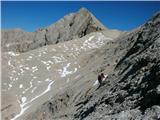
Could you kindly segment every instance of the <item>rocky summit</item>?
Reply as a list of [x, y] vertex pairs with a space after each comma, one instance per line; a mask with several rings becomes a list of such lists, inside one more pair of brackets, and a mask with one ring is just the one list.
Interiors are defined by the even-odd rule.
[[[31, 33], [18, 29], [2, 31], [2, 106], [1, 110], [2, 116], [2, 120], [159, 120], [160, 118], [160, 35], [160, 12], [158, 12], [151, 17], [146, 23], [131, 31], [122, 32], [117, 30], [111, 30], [105, 27], [86, 9], [82, 8], [78, 12], [69, 14], [52, 25], [46, 28], [41, 29], [35, 32]], [[100, 73], [104, 73], [106, 77], [102, 82], [101, 86], [96, 78]]]
[[[87, 9], [83, 8], [81, 8], [78, 12], [69, 14], [70, 15], [63, 16], [65, 17], [61, 19], [52, 25], [51, 25], [48, 27], [40, 29], [32, 33], [30, 32], [26, 32], [20, 29], [6, 30], [2, 30], [2, 40], [3, 38], [2, 45], [2, 50], [5, 51], [24, 52], [38, 48], [44, 46], [52, 44], [56, 44], [60, 42], [63, 42], [71, 40], [76, 38], [80, 38], [92, 32], [106, 30], [108, 29], [103, 26]], [[117, 31], [112, 31], [118, 33], [120, 33]]]

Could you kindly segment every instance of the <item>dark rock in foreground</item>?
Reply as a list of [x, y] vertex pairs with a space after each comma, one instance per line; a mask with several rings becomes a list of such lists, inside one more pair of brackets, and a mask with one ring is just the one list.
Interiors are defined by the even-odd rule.
[[[135, 31], [126, 36], [121, 40], [118, 41], [120, 46], [115, 49], [126, 49], [126, 52], [121, 58], [117, 64], [113, 73], [108, 76], [110, 76], [107, 80], [108, 82], [94, 93], [93, 94], [91, 99], [85, 104], [83, 106], [75, 115], [75, 119], [81, 119], [92, 120], [90, 119], [107, 120], [115, 119], [118, 120], [128, 120], [132, 119], [141, 120], [141, 119], [146, 120], [156, 120], [160, 119], [160, 96], [159, 92], [160, 78], [160, 23], [160, 13], [158, 13], [145, 24]], [[115, 52], [118, 54], [118, 51]]]

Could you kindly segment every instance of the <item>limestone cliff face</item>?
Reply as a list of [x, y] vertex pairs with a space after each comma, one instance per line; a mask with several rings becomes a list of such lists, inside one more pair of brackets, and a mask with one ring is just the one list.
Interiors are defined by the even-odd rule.
[[57, 43], [71, 40], [75, 38], [80, 38], [84, 36], [89, 33], [98, 31], [107, 30], [88, 10], [84, 8], [81, 8], [78, 12], [69, 14], [65, 16], [54, 24], [50, 25], [49, 27], [40, 29], [35, 32], [31, 33], [18, 29], [8, 30], [2, 30], [2, 51], [7, 51], [24, 52], [41, 47], [47, 45], [51, 44], [55, 44]]
[[56, 43], [64, 41], [67, 41], [72, 39], [76, 37], [79, 38], [83, 37], [84, 36], [89, 33], [103, 30], [107, 30], [106, 29], [89, 11], [84, 8], [81, 8], [77, 13], [73, 13], [66, 16], [62, 19], [60, 20], [56, 23], [52, 25], [47, 28], [46, 29], [47, 33], [46, 36], [47, 40], [51, 42], [52, 43]]
[[1, 33], [2, 37], [1, 43], [2, 47], [1, 45], [2, 49], [2, 53], [4, 51], [10, 51], [23, 52], [28, 50], [30, 44], [34, 43], [33, 42], [34, 33], [32, 33], [26, 32], [20, 29], [14, 29], [12, 30], [2, 30], [2, 35]]

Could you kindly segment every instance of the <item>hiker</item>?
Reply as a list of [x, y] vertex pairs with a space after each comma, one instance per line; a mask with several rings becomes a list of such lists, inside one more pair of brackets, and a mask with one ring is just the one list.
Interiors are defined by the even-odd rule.
[[102, 83], [102, 79], [101, 75], [98, 75], [98, 81], [101, 87]]
[[105, 77], [104, 73], [101, 73], [101, 78], [103, 82], [105, 79]]
[[108, 78], [108, 74], [101, 73], [102, 81], [104, 81]]

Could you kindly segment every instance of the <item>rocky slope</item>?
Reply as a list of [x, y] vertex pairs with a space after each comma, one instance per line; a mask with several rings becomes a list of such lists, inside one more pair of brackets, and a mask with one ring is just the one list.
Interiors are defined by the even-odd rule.
[[74, 113], [74, 118], [79, 119], [88, 119], [86, 120], [95, 119], [102, 119], [100, 120], [111, 119], [126, 120], [131, 119], [142, 120], [140, 119], [147, 120], [156, 120], [160, 119], [160, 95], [159, 91], [160, 81], [160, 52], [159, 54], [160, 48], [160, 13], [158, 13], [145, 24], [139, 28], [135, 31], [125, 36], [124, 35], [122, 40], [121, 38], [117, 41], [119, 45], [114, 49], [114, 55], [119, 55], [119, 50], [125, 49], [124, 53], [120, 55], [122, 55], [115, 66], [113, 72], [109, 76], [104, 86], [99, 89], [93, 93], [87, 103], [83, 104], [79, 111], [78, 108], [75, 115]]
[[[23, 53], [16, 53], [12, 51], [2, 52], [2, 107], [1, 111], [3, 120], [82, 120], [133, 120], [131, 119], [140, 120], [156, 120], [160, 119], [160, 52], [160, 12], [152, 17], [148, 22], [136, 29], [130, 32], [121, 33], [118, 31], [107, 29], [93, 32], [80, 32], [84, 35], [76, 34], [78, 35], [71, 35], [73, 40], [69, 41], [64, 41], [57, 44], [45, 46], [34, 50], [29, 49], [30, 51]], [[104, 82], [103, 86], [99, 87], [97, 75], [102, 72], [109, 75], [108, 77]], [[28, 33], [27, 38], [32, 37], [33, 33]], [[82, 9], [76, 14], [79, 14], [83, 11], [87, 10]], [[87, 26], [93, 26], [95, 22], [91, 22], [91, 24]], [[38, 41], [40, 39], [38, 34], [37, 39]], [[94, 19], [97, 22], [91, 13], [90, 14]], [[24, 34], [20, 32], [19, 34]]]
[[[2, 99], [2, 108], [3, 108], [2, 112], [4, 120], [11, 119], [14, 115], [14, 119], [24, 119], [20, 116], [26, 115], [29, 112], [33, 111], [40, 105], [61, 91], [65, 91], [65, 88], [69, 85], [73, 84], [73, 82], [77, 82], [75, 78], [81, 77], [82, 73], [81, 69], [87, 64], [88, 60], [88, 56], [94, 52], [97, 49], [102, 46], [107, 42], [113, 40], [113, 38], [105, 36], [102, 32], [95, 32], [97, 33], [92, 33], [80, 39], [76, 39], [71, 41], [60, 43], [55, 45], [51, 45], [47, 46], [34, 50], [21, 54], [16, 53], [12, 52], [6, 52], [2, 53]], [[84, 83], [81, 80], [80, 83]]]
[[[38, 48], [44, 46], [52, 44], [57, 44], [57, 43], [66, 41], [71, 40], [76, 38], [80, 38], [92, 32], [100, 31], [105, 30], [109, 32], [111, 31], [109, 30], [102, 25], [88, 10], [84, 8], [81, 8], [78, 12], [67, 15], [63, 18], [48, 27], [40, 29], [32, 33], [26, 32], [20, 29], [6, 30], [2, 30], [2, 51], [7, 51], [24, 52]], [[115, 30], [111, 32], [115, 35], [116, 38], [120, 33], [121, 32]]]
[[[83, 68], [84, 74], [83, 78], [79, 78], [78, 81], [86, 81], [82, 84], [77, 84], [71, 85], [64, 91], [55, 96], [36, 110], [37, 111], [32, 113], [25, 119], [34, 119], [38, 120], [42, 119], [67, 120], [106, 120], [132, 120], [130, 119], [139, 120], [156, 120], [160, 119], [160, 52], [160, 13], [157, 13], [146, 23], [132, 32], [123, 35], [113, 41], [111, 41], [106, 44], [89, 56], [88, 60], [89, 60], [85, 67]], [[96, 80], [97, 74], [102, 71], [108, 74], [108, 78], [104, 81], [104, 85], [100, 87], [92, 82]]]

